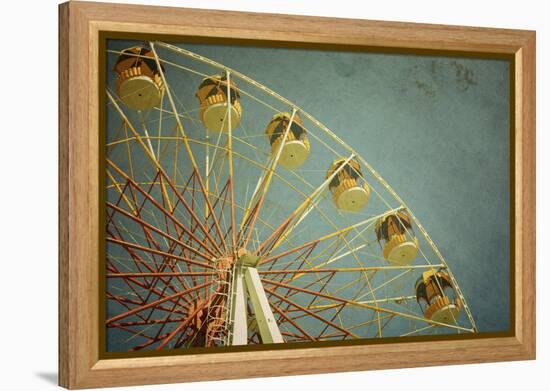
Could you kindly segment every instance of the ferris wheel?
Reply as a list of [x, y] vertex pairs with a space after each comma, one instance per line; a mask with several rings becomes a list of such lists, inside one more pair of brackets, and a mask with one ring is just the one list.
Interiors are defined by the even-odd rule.
[[[477, 332], [475, 321], [452, 271], [419, 220], [377, 171], [356, 150], [302, 108], [246, 75], [184, 48], [160, 41], [108, 49], [106, 172], [106, 322], [108, 351], [131, 351], [275, 343], [312, 342]], [[311, 87], [322, 93], [323, 85]]]

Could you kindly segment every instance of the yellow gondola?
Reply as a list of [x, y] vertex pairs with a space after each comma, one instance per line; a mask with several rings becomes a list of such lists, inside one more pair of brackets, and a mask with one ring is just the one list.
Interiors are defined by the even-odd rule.
[[405, 212], [401, 211], [396, 213], [388, 215], [380, 219], [376, 222], [375, 231], [378, 242], [384, 240], [383, 251], [383, 257], [391, 263], [399, 265], [409, 265], [416, 257], [418, 250], [418, 241], [413, 232], [409, 216]]
[[232, 130], [238, 127], [242, 114], [242, 110], [240, 102], [240, 95], [235, 83], [232, 79], [230, 85], [229, 91], [231, 108], [230, 110], [230, 121], [228, 115], [227, 80], [227, 75], [214, 75], [204, 79], [199, 86], [196, 95], [200, 104], [200, 118], [205, 127], [209, 130], [215, 132], [228, 132], [230, 122]]
[[[303, 122], [297, 113], [295, 114], [278, 161], [279, 166], [289, 169], [293, 169], [302, 165], [308, 157], [310, 149], [310, 145], [307, 137], [307, 133], [303, 126]], [[283, 140], [283, 137], [289, 125], [291, 114], [284, 112], [275, 115], [268, 124], [266, 131], [271, 147], [271, 155], [275, 156]]]
[[133, 109], [138, 110], [149, 110], [159, 105], [164, 89], [164, 85], [154, 55], [151, 50], [138, 46], [124, 49], [119, 57], [113, 70], [118, 74], [116, 81], [116, 91], [117, 95], [124, 104]]
[[426, 318], [440, 323], [451, 324], [457, 323], [459, 314], [462, 307], [462, 303], [459, 297], [457, 296], [450, 277], [445, 271], [441, 270], [437, 271], [433, 270], [425, 271], [417, 281], [415, 287], [417, 300]]
[[[370, 195], [370, 189], [367, 183], [359, 184], [362, 176], [361, 172], [361, 168], [358, 162], [353, 159], [346, 163], [346, 159], [342, 158], [334, 161], [326, 174], [327, 179], [331, 177], [335, 171], [339, 170], [337, 175], [329, 182], [329, 188], [333, 196], [333, 200], [337, 208], [346, 211], [358, 211], [367, 206]], [[346, 165], [339, 169], [344, 164]]]

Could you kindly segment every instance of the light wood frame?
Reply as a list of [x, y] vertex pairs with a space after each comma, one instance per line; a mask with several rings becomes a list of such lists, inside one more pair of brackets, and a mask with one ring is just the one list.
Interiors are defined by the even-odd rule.
[[[83, 388], [301, 374], [530, 359], [535, 359], [535, 32], [528, 31], [311, 17], [81, 2], [68, 2], [59, 7], [59, 268], [59, 384], [68, 388]], [[514, 84], [511, 88], [515, 102], [515, 162], [510, 163], [515, 172], [515, 257], [514, 274], [515, 330], [511, 337], [426, 342], [417, 342], [263, 351], [103, 360], [99, 358], [98, 301], [99, 238], [98, 233], [98, 162], [99, 156], [98, 133], [98, 37], [100, 31], [138, 32], [218, 38], [254, 39], [291, 42], [355, 45], [419, 50], [445, 50], [474, 53], [504, 53], [513, 56], [515, 63]]]

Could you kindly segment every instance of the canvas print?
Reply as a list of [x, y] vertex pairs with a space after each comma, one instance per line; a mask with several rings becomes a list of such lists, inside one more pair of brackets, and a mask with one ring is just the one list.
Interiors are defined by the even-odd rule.
[[511, 293], [510, 65], [509, 60], [459, 57], [445, 54], [381, 53], [340, 48], [308, 48], [108, 38], [104, 55], [104, 180], [102, 277], [104, 281], [101, 348], [105, 353], [139, 354], [146, 352], [207, 352], [230, 349], [326, 346], [337, 344], [461, 338], [509, 332], [512, 328]]

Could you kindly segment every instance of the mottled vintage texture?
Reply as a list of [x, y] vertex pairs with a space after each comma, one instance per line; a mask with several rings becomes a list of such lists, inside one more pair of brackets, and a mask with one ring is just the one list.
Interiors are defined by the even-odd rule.
[[[182, 44], [181, 46], [236, 69], [271, 88], [309, 112], [332, 129], [377, 169], [415, 213], [439, 247], [457, 278], [481, 331], [488, 332], [509, 330], [509, 300], [510, 247], [509, 204], [509, 65], [508, 61], [368, 53]], [[111, 48], [122, 49], [132, 43], [112, 40]]]

